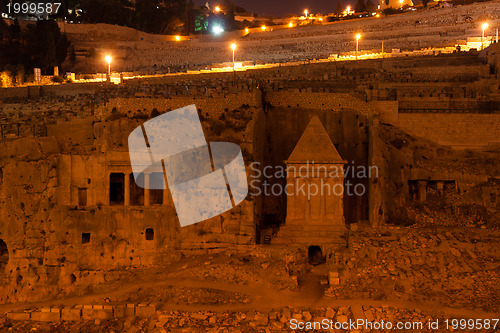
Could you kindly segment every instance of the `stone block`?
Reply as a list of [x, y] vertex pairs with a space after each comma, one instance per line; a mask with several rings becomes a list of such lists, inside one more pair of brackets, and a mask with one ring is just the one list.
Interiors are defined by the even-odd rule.
[[336, 319], [337, 322], [342, 323], [348, 322], [348, 317], [345, 315], [338, 315]]
[[256, 314], [254, 317], [254, 321], [257, 326], [267, 326], [269, 323], [269, 319], [268, 314]]
[[165, 315], [159, 315], [158, 318], [158, 322], [156, 322], [156, 327], [159, 328], [163, 327], [172, 317], [173, 316]]
[[7, 314], [7, 318], [11, 320], [21, 321], [26, 320], [30, 320], [30, 313], [28, 312], [10, 312], [8, 313]]
[[207, 318], [207, 316], [203, 314], [196, 313], [192, 313], [191, 316], [191, 318], [199, 320], [206, 320]]
[[123, 318], [125, 317], [126, 307], [124, 306], [115, 306], [113, 310], [114, 318]]
[[85, 320], [96, 320], [94, 319], [101, 320], [109, 320], [113, 319], [113, 312], [112, 310], [98, 309], [88, 309], [84, 308], [82, 314], [82, 318]]
[[56, 312], [56, 311], [53, 312], [49, 310], [49, 312], [43, 311], [45, 312], [40, 311], [36, 311], [31, 313], [31, 320], [34, 321], [59, 321], [60, 319], [60, 311]]
[[136, 316], [141, 317], [147, 318], [152, 317], [156, 315], [156, 308], [154, 305], [150, 305], [140, 304], [136, 307]]
[[135, 305], [133, 304], [127, 304], [126, 308], [125, 309], [125, 316], [129, 317], [131, 316], [135, 316]]
[[101, 309], [103, 310], [97, 309], [99, 310], [94, 310], [94, 318], [98, 320], [109, 320], [113, 319], [113, 313], [112, 309]]
[[63, 308], [61, 314], [61, 320], [66, 321], [77, 321], [81, 320], [82, 316], [82, 310], [80, 309], [72, 308], [74, 309], [68, 308]]
[[94, 310], [92, 309], [86, 308], [85, 305], [82, 311], [82, 318], [83, 320], [87, 320], [94, 319]]
[[360, 320], [358, 319], [364, 320], [365, 318], [364, 312], [361, 305], [354, 305], [350, 307], [352, 308], [351, 309], [352, 313], [355, 320]]

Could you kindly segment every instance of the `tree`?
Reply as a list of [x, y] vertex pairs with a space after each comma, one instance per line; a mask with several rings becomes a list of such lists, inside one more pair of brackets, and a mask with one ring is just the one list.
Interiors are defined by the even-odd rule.
[[43, 68], [45, 72], [50, 72], [54, 66], [61, 66], [67, 56], [68, 49], [70, 45], [66, 35], [62, 34], [58, 25], [54, 20], [38, 20], [35, 25], [32, 24], [28, 25], [26, 30], [23, 34], [23, 44], [27, 45], [19, 51], [25, 53], [29, 60], [29, 68], [34, 67], [38, 67]]
[[339, 17], [343, 12], [344, 10], [341, 2], [338, 2], [335, 12], [335, 15], [336, 13]]
[[354, 9], [356, 13], [359, 13], [366, 12], [366, 5], [364, 0], [357, 0], [356, 4]]
[[14, 22], [11, 26], [10, 24], [11, 34], [13, 39], [19, 39], [20, 37], [21, 29], [17, 17], [14, 21]]
[[73, 45], [71, 45], [69, 49], [69, 58], [70, 62], [74, 64], [76, 61], [76, 53]]
[[369, 12], [374, 12], [376, 9], [376, 7], [372, 0], [367, 0], [366, 5], [366, 10]]

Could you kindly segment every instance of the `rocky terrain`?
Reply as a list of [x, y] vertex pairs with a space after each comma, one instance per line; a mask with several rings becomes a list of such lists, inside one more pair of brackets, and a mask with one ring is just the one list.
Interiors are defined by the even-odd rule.
[[236, 61], [247, 61], [260, 63], [325, 58], [332, 54], [354, 51], [355, 47], [355, 34], [361, 33], [360, 50], [381, 50], [383, 40], [385, 51], [390, 53], [392, 49], [415, 50], [430, 47], [454, 46], [455, 41], [481, 36], [481, 23], [488, 21], [491, 28], [485, 33], [493, 37], [500, 18], [500, 2], [496, 0], [449, 8], [436, 8], [427, 10], [411, 11], [402, 14], [337, 22], [323, 25], [301, 26], [296, 28], [254, 33], [241, 37], [232, 33], [212, 38], [194, 38], [188, 41], [176, 42], [169, 41], [163, 36], [146, 34], [127, 28], [103, 25], [66, 24], [60, 28], [65, 31], [78, 50], [96, 49], [99, 56], [95, 59], [80, 57], [72, 71], [88, 73], [101, 72], [105, 71], [104, 54], [114, 54], [113, 71], [140, 71], [144, 73], [164, 73], [170, 70], [201, 69], [214, 63], [229, 62], [233, 59], [229, 45], [233, 42], [237, 42]]
[[[423, 322], [456, 318], [477, 319], [498, 318], [500, 292], [498, 285], [500, 281], [499, 269], [500, 231], [480, 228], [452, 228], [388, 227], [377, 230], [358, 225], [351, 227], [349, 246], [342, 255], [342, 263], [334, 266], [331, 261], [317, 266], [311, 265], [302, 251], [285, 251], [272, 245], [227, 251], [220, 254], [181, 258], [176, 264], [146, 271], [132, 270], [125, 273], [119, 285], [115, 283], [106, 285], [96, 294], [36, 303], [16, 304], [15, 308], [33, 311], [42, 307], [60, 308], [82, 304], [120, 305], [133, 304], [155, 304], [156, 312], [150, 314], [111, 319], [90, 319], [73, 322], [69, 321], [31, 322], [10, 320], [5, 315], [0, 318], [0, 329], [18, 332], [36, 331], [43, 332], [291, 332], [292, 319], [308, 322], [328, 319], [337, 322], [360, 319], [376, 322], [382, 320], [392, 322]], [[10, 306], [2, 305], [0, 310], [5, 311]], [[434, 331], [424, 327], [421, 331]]]

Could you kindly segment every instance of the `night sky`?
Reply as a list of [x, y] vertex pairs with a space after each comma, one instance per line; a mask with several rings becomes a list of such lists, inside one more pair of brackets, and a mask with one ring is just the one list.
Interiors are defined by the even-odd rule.
[[[337, 0], [232, 0], [232, 2], [252, 13], [256, 13], [260, 15], [269, 15], [280, 16], [282, 17], [288, 14], [298, 14], [303, 12], [303, 10], [307, 8], [312, 13], [316, 13], [320, 12], [325, 13], [333, 13], [337, 6]], [[353, 0], [341, 0], [343, 7], [349, 5], [353, 6], [356, 2]], [[209, 3], [212, 9], [218, 2], [213, 0], [209, 0]], [[196, 0], [196, 4], [205, 4], [207, 0]]]

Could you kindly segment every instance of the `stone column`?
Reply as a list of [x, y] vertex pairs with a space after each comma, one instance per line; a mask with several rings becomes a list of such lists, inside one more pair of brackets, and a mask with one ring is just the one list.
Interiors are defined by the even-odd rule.
[[291, 220], [295, 219], [296, 213], [295, 215], [296, 202], [295, 198], [296, 192], [295, 183], [295, 178], [289, 177], [287, 179], [287, 185], [289, 186], [285, 187], [285, 189], [290, 192], [287, 196], [287, 215]]
[[444, 191], [444, 183], [443, 181], [439, 181], [436, 183], [437, 189], [440, 195], [443, 195]]
[[149, 207], [150, 205], [150, 192], [149, 188], [150, 180], [150, 174], [148, 173], [144, 173], [144, 205], [145, 207]]
[[125, 173], [124, 178], [124, 204], [125, 206], [129, 206], [130, 204], [130, 178], [131, 174]]
[[427, 181], [418, 181], [418, 197], [419, 201], [426, 201], [426, 193]]

